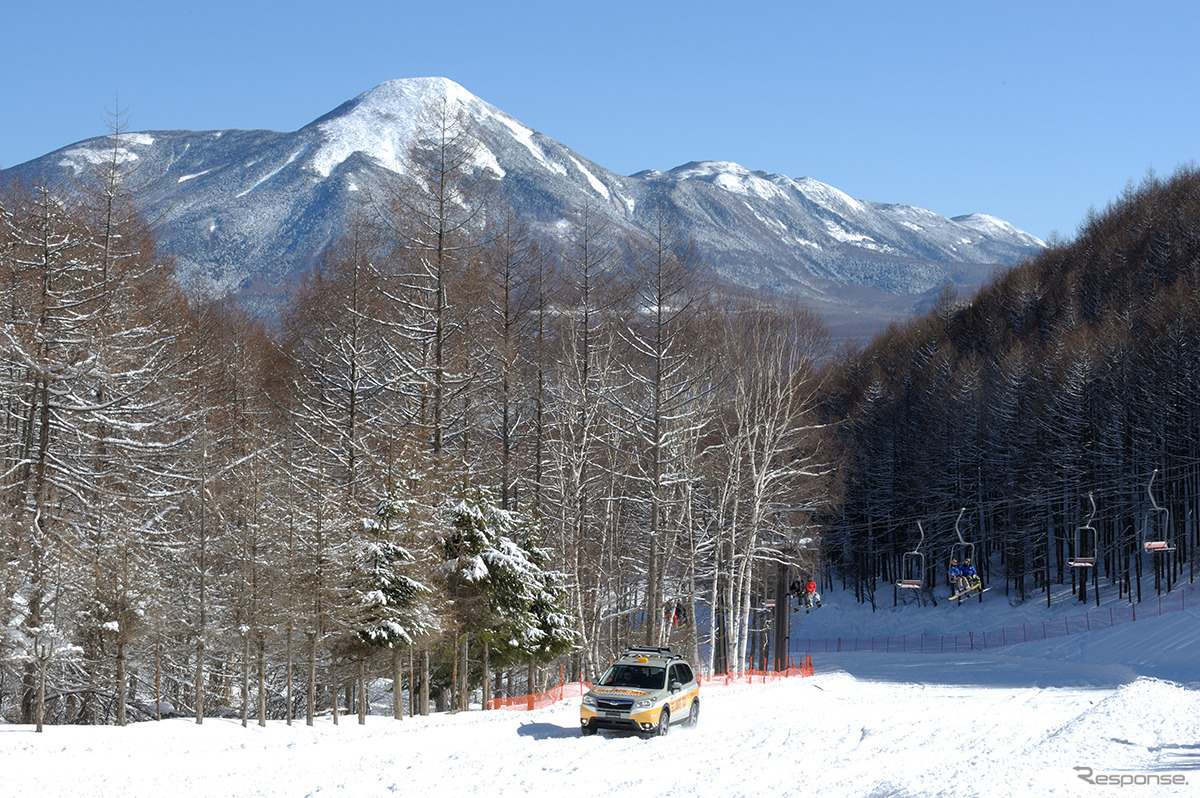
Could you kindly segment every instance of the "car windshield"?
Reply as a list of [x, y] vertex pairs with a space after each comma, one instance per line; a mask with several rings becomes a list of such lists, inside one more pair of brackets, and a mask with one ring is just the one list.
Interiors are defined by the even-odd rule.
[[600, 681], [600, 685], [629, 687], [645, 690], [663, 689], [665, 677], [665, 668], [645, 665], [636, 665], [618, 664], [611, 667]]

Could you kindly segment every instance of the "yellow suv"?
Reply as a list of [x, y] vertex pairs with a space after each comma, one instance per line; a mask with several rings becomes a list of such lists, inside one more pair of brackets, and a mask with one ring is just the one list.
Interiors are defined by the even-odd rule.
[[666, 647], [650, 646], [633, 646], [614, 661], [596, 685], [583, 697], [580, 711], [581, 733], [590, 736], [601, 729], [636, 731], [646, 737], [665, 735], [673, 722], [695, 727], [699, 717], [699, 684], [690, 665], [683, 657]]

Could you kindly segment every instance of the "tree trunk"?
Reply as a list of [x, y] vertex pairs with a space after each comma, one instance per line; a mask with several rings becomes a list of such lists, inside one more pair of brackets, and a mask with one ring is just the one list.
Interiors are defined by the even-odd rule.
[[267, 691], [265, 657], [265, 641], [261, 633], [258, 642], [257, 661], [258, 703], [258, 723], [259, 727], [265, 727], [267, 722]]
[[460, 673], [460, 683], [458, 709], [466, 712], [469, 708], [469, 642], [468, 637], [464, 634], [460, 643], [461, 654]]
[[358, 662], [358, 688], [359, 692], [358, 701], [359, 705], [358, 710], [358, 719], [359, 725], [365, 725], [367, 713], [367, 679], [366, 662], [365, 658], [360, 658]]
[[333, 664], [331, 662], [330, 669], [331, 716], [334, 726], [339, 725], [339, 716], [340, 712], [338, 702], [338, 686]]
[[155, 652], [155, 696], [156, 700], [155, 705], [156, 720], [162, 721], [162, 708], [161, 710], [162, 698], [161, 665], [161, 641], [156, 641]]
[[49, 660], [49, 656], [48, 651], [38, 653], [38, 684], [35, 709], [36, 719], [36, 732], [40, 733], [43, 732], [43, 726], [45, 711], [45, 692], [46, 672]]
[[450, 706], [455, 709], [459, 708], [460, 685], [459, 664], [460, 660], [459, 653], [459, 649], [460, 641], [458, 632], [455, 632], [454, 641], [453, 645], [451, 649], [452, 655], [452, 659], [450, 691]]
[[430, 691], [429, 688], [429, 654], [428, 650], [422, 650], [420, 654], [421, 683], [419, 712], [421, 716], [428, 716], [429, 712]]
[[306, 725], [312, 726], [314, 722], [316, 690], [316, 644], [315, 633], [309, 632], [309, 651], [307, 697], [306, 706]]
[[293, 630], [289, 624], [286, 636], [285, 653], [285, 717], [286, 725], [292, 726], [293, 714]]
[[124, 727], [127, 723], [127, 708], [126, 704], [127, 690], [127, 677], [125, 651], [125, 642], [119, 639], [117, 643], [117, 672], [116, 676], [117, 686], [117, 725]]
[[202, 725], [204, 717], [204, 667], [205, 647], [202, 637], [197, 642], [195, 656], [194, 692], [195, 720], [198, 725]]
[[396, 720], [403, 720], [403, 663], [399, 647], [392, 649], [393, 713], [393, 718]]
[[482, 709], [488, 711], [491, 698], [490, 650], [489, 642], [485, 640], [483, 644], [482, 661]]
[[243, 727], [248, 727], [249, 705], [250, 663], [250, 643], [248, 634], [243, 634], [242, 686], [241, 695], [241, 718]]

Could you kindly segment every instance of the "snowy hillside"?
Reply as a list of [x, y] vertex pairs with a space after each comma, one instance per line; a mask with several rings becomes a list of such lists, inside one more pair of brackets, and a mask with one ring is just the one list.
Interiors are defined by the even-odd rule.
[[[988, 796], [1095, 795], [1097, 786], [1125, 785], [1139, 795], [1194, 795], [1200, 780], [1200, 616], [1194, 608], [1057, 640], [954, 655], [851, 653], [816, 655], [816, 676], [765, 684], [704, 685], [701, 726], [652, 740], [607, 734], [585, 739], [577, 733], [577, 697], [533, 713], [507, 710], [393, 720], [373, 715], [363, 727], [346, 718], [335, 728], [326, 717], [312, 728], [272, 722], [265, 729], [211, 718], [202, 726], [183, 720], [115, 727], [54, 727], [37, 736], [28, 727], [0, 726], [0, 769], [12, 795], [178, 796], [417, 795], [762, 796]], [[967, 625], [994, 628], [1022, 610], [1004, 601], [874, 612], [833, 593], [829, 605], [810, 615], [795, 613], [795, 630], [891, 633], [923, 625], [939, 633]], [[1060, 604], [1056, 617], [1077, 610]]]
[[[1134, 604], [1112, 588], [1101, 589], [1099, 607], [1094, 600], [1084, 605], [1073, 598], [1068, 585], [1054, 585], [1049, 608], [1042, 593], [1022, 602], [1004, 594], [1002, 583], [985, 593], [981, 603], [975, 597], [959, 604], [945, 601], [941, 593], [937, 606], [917, 606], [911, 603], [893, 607], [891, 587], [879, 590], [876, 609], [838, 598], [812, 614], [793, 613], [790, 648], [795, 659], [809, 653], [821, 661], [826, 650], [860, 651], [874, 645], [875, 649], [903, 650], [932, 652], [955, 649], [986, 648], [999, 654], [1021, 650], [1025, 655], [1121, 668], [1123, 673], [1186, 682], [1200, 690], [1200, 628], [1190, 632], [1186, 618], [1200, 617], [1200, 585], [1183, 584], [1160, 596], [1151, 588], [1145, 588], [1142, 602]], [[1149, 630], [1171, 628], [1184, 636], [1151, 640]], [[902, 593], [900, 599], [912, 602], [913, 596]]]
[[[604, 217], [617, 237], [651, 221], [661, 200], [676, 216], [682, 236], [694, 238], [705, 258], [729, 281], [753, 288], [799, 294], [814, 304], [833, 324], [870, 331], [920, 305], [947, 283], [973, 290], [997, 264], [1012, 264], [1041, 250], [1042, 242], [1006, 223], [981, 214], [949, 219], [919, 208], [860, 201], [811, 178], [794, 179], [717, 161], [690, 163], [671, 170], [620, 176], [536, 131], [443, 77], [390, 81], [360, 95], [296, 132], [244, 131], [159, 131], [125, 135], [121, 143], [123, 159], [135, 167], [142, 211], [154, 222], [163, 249], [177, 256], [182, 277], [197, 292], [237, 292], [267, 315], [278, 304], [282, 287], [296, 279], [339, 234], [350, 211], [360, 200], [379, 210], [386, 185], [403, 169], [406, 152], [430, 106], [445, 98], [452, 112], [461, 110], [481, 138], [474, 166], [499, 180], [519, 214], [549, 241], [586, 205]], [[108, 139], [83, 141], [0, 173], [0, 181], [16, 177], [66, 185], [112, 146]]]

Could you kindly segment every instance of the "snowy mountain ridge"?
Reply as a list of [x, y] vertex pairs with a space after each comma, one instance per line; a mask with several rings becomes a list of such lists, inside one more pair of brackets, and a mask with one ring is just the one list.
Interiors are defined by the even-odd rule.
[[[517, 213], [548, 241], [585, 205], [604, 216], [615, 236], [633, 232], [650, 220], [661, 201], [673, 215], [681, 235], [692, 238], [701, 254], [726, 281], [754, 289], [800, 295], [846, 334], [869, 334], [890, 320], [914, 311], [948, 283], [972, 291], [996, 266], [1013, 264], [1039, 251], [1043, 243], [1003, 221], [980, 213], [950, 219], [920, 208], [861, 201], [811, 177], [793, 178], [722, 161], [692, 161], [665, 172], [649, 170], [626, 176], [616, 174], [524, 124], [445, 77], [390, 80], [350, 100], [297, 131], [154, 131], [124, 135], [119, 143], [123, 158], [137, 164], [138, 201], [155, 226], [162, 250], [175, 254], [182, 279], [194, 292], [235, 292], [266, 316], [277, 312], [283, 288], [316, 263], [321, 251], [337, 238], [352, 207], [403, 172], [405, 157], [428, 108], [444, 99], [468, 118], [480, 138], [474, 167], [498, 178]], [[14, 177], [63, 185], [111, 149], [111, 138], [98, 136], [1, 172], [4, 181]]]

